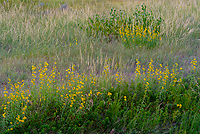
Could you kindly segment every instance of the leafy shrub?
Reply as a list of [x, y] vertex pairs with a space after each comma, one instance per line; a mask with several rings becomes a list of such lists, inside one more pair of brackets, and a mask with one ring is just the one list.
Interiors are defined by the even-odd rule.
[[121, 11], [118, 11], [112, 8], [109, 17], [103, 16], [101, 17], [97, 14], [91, 18], [89, 18], [88, 23], [89, 26], [86, 29], [89, 36], [102, 36], [110, 40], [113, 38], [118, 38], [119, 36], [119, 28], [124, 26], [130, 23], [132, 23], [131, 18], [128, 18], [124, 11], [120, 10]]
[[161, 42], [158, 41], [162, 39], [158, 37], [161, 31], [161, 24], [163, 20], [160, 16], [157, 20], [153, 15], [152, 11], [148, 12], [146, 8], [146, 5], [142, 4], [141, 7], [141, 11], [137, 6], [133, 15], [129, 17], [126, 15], [124, 11], [120, 10], [118, 11], [112, 8], [109, 17], [103, 16], [102, 17], [97, 14], [92, 18], [89, 18], [88, 22], [88, 26], [86, 29], [88, 35], [91, 36], [91, 35], [95, 37], [98, 36], [104, 37], [110, 41], [112, 39], [119, 39], [121, 38], [125, 46], [126, 47], [130, 48], [130, 47], [139, 45], [140, 47], [143, 45], [147, 45], [148, 47], [152, 47]]
[[134, 22], [133, 26], [128, 25], [125, 27], [121, 27], [119, 30], [121, 37], [122, 40], [125, 46], [129, 48], [133, 46], [140, 46], [145, 45], [149, 47], [153, 47], [160, 42], [158, 41], [161, 40], [161, 36], [159, 39], [159, 35], [161, 31], [161, 24], [163, 21], [163, 20], [160, 16], [157, 20], [154, 16], [152, 12], [153, 11], [148, 12], [146, 8], [146, 5], [142, 4], [141, 6], [141, 10], [139, 10], [138, 6], [136, 7], [135, 12], [133, 15], [133, 22]]
[[142, 4], [141, 6], [141, 10], [139, 10], [138, 6], [139, 8], [138, 4], [135, 9], [135, 13], [133, 15], [134, 22], [134, 26], [143, 26], [145, 28], [149, 28], [150, 26], [151, 30], [155, 29], [155, 33], [160, 33], [161, 31], [160, 32], [161, 28], [160, 28], [162, 21], [163, 23], [163, 20], [160, 16], [157, 20], [155, 17], [152, 11], [149, 12], [151, 13], [148, 12], [145, 4]]

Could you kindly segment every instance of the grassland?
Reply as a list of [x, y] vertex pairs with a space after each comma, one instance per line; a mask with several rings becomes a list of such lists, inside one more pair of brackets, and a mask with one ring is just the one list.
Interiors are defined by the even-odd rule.
[[[200, 3], [196, 0], [170, 0], [166, 1], [158, 0], [135, 1], [121, 0], [82, 0], [68, 0], [68, 9], [64, 10], [60, 10], [60, 5], [66, 2], [57, 0], [55, 1], [44, 1], [44, 7], [37, 6], [39, 2], [35, 2], [32, 6], [29, 2], [20, 3], [13, 3], [8, 6], [1, 1], [0, 12], [0, 92], [0, 115], [0, 133], [200, 133], [199, 125], [200, 123], [200, 87], [199, 89], [200, 78], [199, 74], [200, 70], [199, 64], [200, 54], [200, 7]], [[160, 42], [155, 47], [149, 48], [144, 44], [134, 47], [129, 48], [125, 47], [123, 39], [120, 37], [117, 39], [112, 36], [102, 35], [103, 31], [97, 34], [88, 34], [89, 20], [97, 14], [104, 19], [109, 18], [111, 9], [123, 10], [128, 17], [132, 16], [136, 9], [136, 5], [145, 3], [148, 11], [151, 11], [156, 19], [160, 17], [164, 20], [161, 25], [159, 36]], [[117, 31], [120, 29], [113, 29]]]

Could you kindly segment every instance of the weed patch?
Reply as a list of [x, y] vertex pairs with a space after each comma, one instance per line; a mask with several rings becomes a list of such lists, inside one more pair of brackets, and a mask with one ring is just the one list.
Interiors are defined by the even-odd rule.
[[[153, 60], [149, 61], [149, 66], [147, 70], [141, 67], [140, 61], [136, 60], [135, 80], [131, 82], [123, 81], [123, 77], [118, 72], [112, 77], [106, 75], [110, 72], [106, 67], [99, 78], [91, 75], [88, 76], [83, 73], [81, 74], [77, 73], [73, 64], [68, 70], [67, 68], [64, 80], [59, 78], [60, 74], [55, 63], [53, 69], [48, 69], [48, 64], [47, 62], [38, 70], [33, 64], [32, 68], [32, 78], [29, 90], [25, 89], [23, 81], [16, 83], [13, 85], [9, 82], [11, 85], [11, 93], [9, 94], [8, 89], [4, 88], [4, 100], [1, 112], [2, 116], [1, 120], [3, 131], [1, 132], [7, 133], [12, 132], [17, 133], [32, 132], [30, 133], [38, 132], [36, 133], [61, 132], [73, 133], [80, 132], [89, 132], [92, 130], [103, 133], [113, 131], [117, 133], [138, 132], [153, 132], [159, 125], [160, 129], [159, 132], [163, 132], [164, 126], [160, 127], [162, 123], [173, 124], [186, 119], [182, 115], [185, 113], [193, 112], [195, 117], [199, 111], [199, 94], [200, 94], [198, 86], [200, 81], [193, 72], [196, 68], [196, 58], [191, 63], [191, 72], [193, 75], [193, 83], [192, 80], [187, 88], [183, 84], [184, 79], [181, 73], [182, 68], [178, 68], [177, 62], [170, 71], [167, 66], [163, 67], [161, 63], [159, 68], [153, 67]], [[188, 131], [195, 132], [200, 131], [195, 126]]]

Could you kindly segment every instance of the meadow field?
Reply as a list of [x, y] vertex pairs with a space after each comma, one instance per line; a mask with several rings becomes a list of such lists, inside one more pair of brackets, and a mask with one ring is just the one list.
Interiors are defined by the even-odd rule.
[[59, 8], [67, 1], [59, 0], [9, 0], [0, 0], [0, 116], [0, 133], [4, 134], [15, 133], [23, 134], [36, 133], [56, 133], [60, 134], [71, 133], [108, 133], [112, 134], [125, 133], [135, 134], [140, 133], [169, 133], [200, 134], [200, 128], [200, 53], [200, 2], [196, 0], [68, 0], [66, 9]]

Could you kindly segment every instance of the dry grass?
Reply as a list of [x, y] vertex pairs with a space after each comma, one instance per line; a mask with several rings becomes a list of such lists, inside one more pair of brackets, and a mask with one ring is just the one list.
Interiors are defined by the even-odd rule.
[[[64, 71], [64, 67], [70, 64], [75, 63], [79, 66], [81, 70], [85, 71], [89, 69], [98, 75], [99, 69], [104, 68], [105, 61], [110, 61], [113, 67], [118, 62], [122, 66], [119, 70], [122, 72], [131, 73], [135, 66], [135, 60], [136, 58], [140, 59], [141, 64], [147, 65], [147, 61], [151, 58], [158, 63], [168, 63], [170, 67], [175, 62], [179, 63], [181, 67], [184, 66], [192, 60], [195, 56], [198, 60], [200, 55], [199, 42], [199, 15], [200, 11], [198, 7], [199, 3], [194, 0], [186, 1], [175, 1], [171, 0], [167, 1], [158, 0], [150, 1], [98, 1], [89, 0], [85, 1], [69, 1], [70, 9], [62, 12], [56, 9], [50, 14], [40, 17], [40, 15], [23, 11], [24, 7], [14, 8], [7, 12], [2, 10], [0, 14], [0, 21], [2, 25], [0, 35], [1, 52], [0, 57], [2, 66], [1, 67], [0, 75], [2, 76], [1, 85], [7, 85], [7, 78], [11, 78], [17, 81], [29, 78], [31, 64], [36, 64], [43, 63], [46, 61], [52, 63], [56, 61], [60, 62], [60, 69]], [[129, 50], [123, 47], [122, 42], [112, 42], [108, 43], [104, 41], [99, 43], [99, 41], [87, 36], [84, 32], [79, 29], [78, 24], [81, 23], [86, 27], [86, 20], [96, 14], [109, 14], [111, 8], [120, 9], [124, 10], [130, 16], [133, 12], [138, 2], [145, 2], [149, 10], [152, 10], [156, 17], [160, 15], [164, 20], [162, 35], [163, 35], [163, 45], [151, 50], [144, 49]], [[77, 39], [79, 45], [75, 46], [75, 38]], [[69, 47], [71, 42], [73, 46]]]

